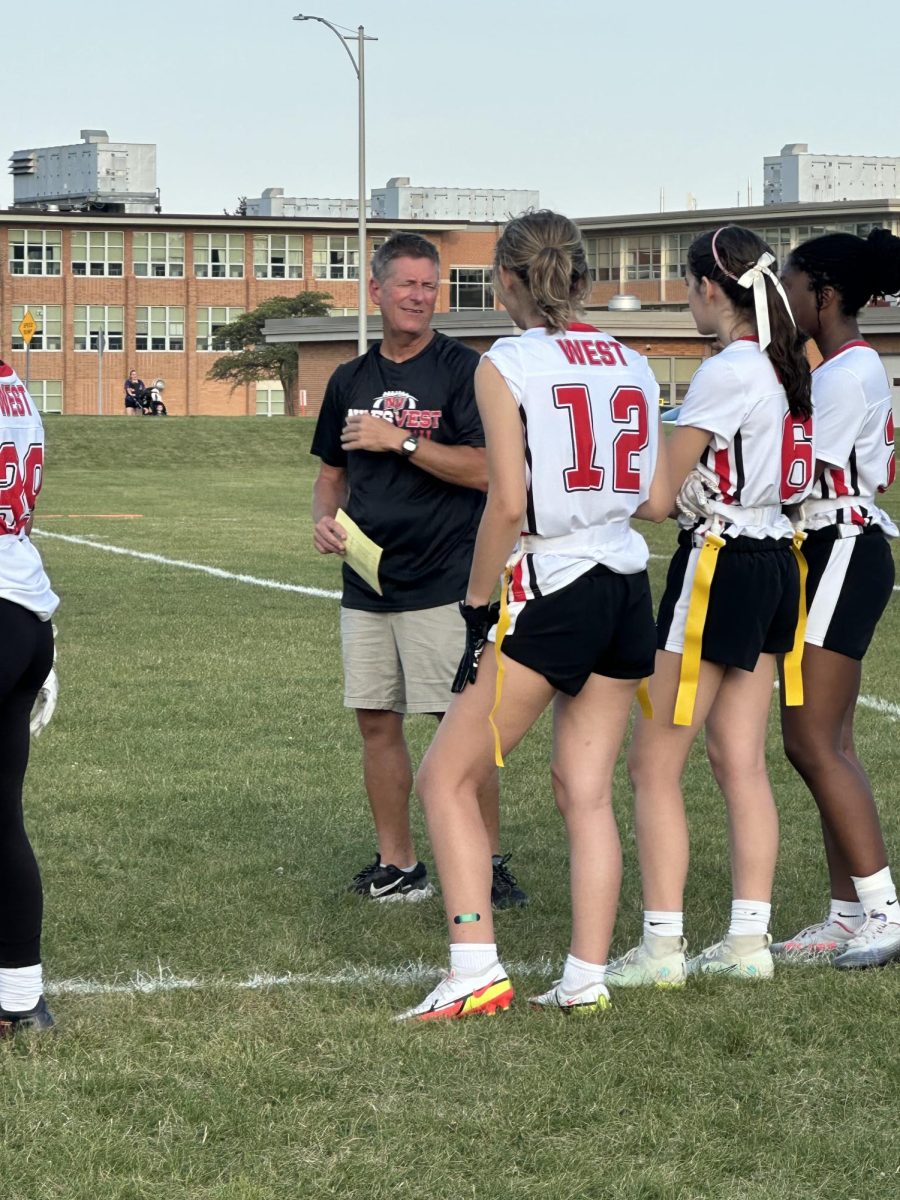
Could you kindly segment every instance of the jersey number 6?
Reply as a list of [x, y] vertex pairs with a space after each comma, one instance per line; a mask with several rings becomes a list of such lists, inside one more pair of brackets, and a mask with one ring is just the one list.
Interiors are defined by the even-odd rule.
[[787, 502], [807, 491], [812, 481], [813, 473], [813, 456], [812, 417], [802, 420], [788, 412], [785, 416], [783, 426], [781, 460], [782, 464], [781, 477], [780, 498], [782, 502]]
[[[636, 428], [621, 429], [613, 440], [613, 475], [612, 488], [614, 492], [638, 494], [642, 485], [637, 456], [649, 443], [649, 421], [647, 400], [641, 389], [633, 386], [619, 386], [610, 398], [611, 421], [618, 425], [631, 425], [636, 419]], [[553, 392], [555, 407], [568, 410], [573, 448], [574, 465], [563, 471], [565, 489], [569, 492], [603, 489], [605, 469], [596, 463], [596, 443], [589, 389], [584, 384], [554, 385]]]

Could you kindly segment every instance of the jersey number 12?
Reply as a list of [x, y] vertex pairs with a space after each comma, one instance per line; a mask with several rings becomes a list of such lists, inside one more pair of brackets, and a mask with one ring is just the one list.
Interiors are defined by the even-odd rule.
[[[649, 420], [647, 400], [642, 390], [633, 386], [619, 386], [610, 398], [610, 414], [614, 424], [630, 426], [618, 432], [613, 440], [613, 471], [612, 488], [613, 492], [638, 494], [642, 488], [638, 455], [649, 443]], [[555, 407], [568, 410], [573, 449], [573, 465], [563, 471], [564, 485], [567, 492], [603, 489], [605, 469], [596, 463], [596, 443], [589, 389], [584, 384], [554, 385], [553, 392]], [[636, 427], [629, 427], [636, 421]]]

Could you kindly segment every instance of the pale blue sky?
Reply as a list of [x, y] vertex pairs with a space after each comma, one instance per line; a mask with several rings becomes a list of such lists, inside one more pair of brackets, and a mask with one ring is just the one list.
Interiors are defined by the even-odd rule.
[[[76, 142], [81, 128], [106, 128], [114, 141], [156, 142], [163, 207], [166, 212], [216, 213], [267, 186], [283, 186], [287, 195], [351, 196], [356, 193], [356, 82], [349, 62], [334, 36], [321, 25], [290, 21], [299, 9], [354, 28], [361, 23], [380, 40], [367, 46], [368, 185], [382, 186], [391, 175], [409, 175], [415, 184], [538, 188], [543, 203], [577, 216], [657, 210], [662, 186], [668, 209], [682, 209], [689, 191], [704, 208], [745, 202], [748, 176], [761, 203], [763, 157], [791, 141], [809, 142], [811, 151], [900, 155], [898, 72], [900, 1], [892, 0], [821, 0], [817, 3], [765, 0], [754, 3], [578, 0], [553, 4], [524, 0], [379, 0], [217, 0], [163, 0], [79, 5], [69, 0], [43, 0], [17, 10], [17, 29], [7, 31], [3, 78], [3, 158], [18, 148]], [[12, 203], [12, 178], [2, 172], [0, 207]]]

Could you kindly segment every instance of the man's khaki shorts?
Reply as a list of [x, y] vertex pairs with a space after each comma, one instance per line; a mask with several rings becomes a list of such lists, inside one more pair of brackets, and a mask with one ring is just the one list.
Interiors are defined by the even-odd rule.
[[344, 704], [348, 708], [383, 710], [405, 713], [443, 713], [450, 705], [452, 683], [465, 647], [465, 627], [457, 603], [422, 610], [380, 613], [341, 608], [341, 633], [345, 681]]

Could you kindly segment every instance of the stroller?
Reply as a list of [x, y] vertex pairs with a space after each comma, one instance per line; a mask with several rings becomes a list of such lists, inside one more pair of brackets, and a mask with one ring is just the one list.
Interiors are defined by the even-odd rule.
[[144, 415], [157, 416], [167, 416], [167, 410], [160, 394], [165, 387], [163, 379], [156, 379], [152, 385], [143, 389], [135, 397], [142, 410]]

